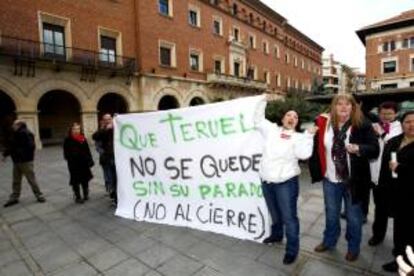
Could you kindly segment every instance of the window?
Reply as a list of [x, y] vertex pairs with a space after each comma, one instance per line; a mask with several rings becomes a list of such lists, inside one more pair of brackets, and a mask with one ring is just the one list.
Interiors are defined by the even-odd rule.
[[160, 42], [159, 50], [160, 60], [160, 65], [170, 67], [175, 67], [176, 65], [176, 55], [175, 44], [169, 42], [161, 41]]
[[163, 15], [168, 16], [172, 16], [172, 12], [170, 0], [160, 0], [158, 1], [159, 5], [159, 12]]
[[240, 37], [240, 32], [238, 28], [234, 27], [233, 30], [233, 36], [235, 41], [239, 41]]
[[414, 48], [414, 37], [411, 37], [410, 40], [410, 48]]
[[167, 66], [171, 66], [171, 48], [165, 47], [162, 46], [160, 49], [160, 58], [161, 64]]
[[214, 5], [218, 5], [219, 4], [219, 0], [210, 0], [210, 3]]
[[280, 74], [276, 74], [276, 86], [280, 87], [281, 85], [281, 75]]
[[396, 61], [394, 60], [390, 61], [387, 61], [383, 62], [383, 73], [392, 73], [396, 72]]
[[264, 77], [263, 75], [265, 83], [270, 84], [269, 72], [268, 71], [264, 71]]
[[222, 19], [219, 17], [213, 17], [213, 33], [219, 35], [223, 35], [222, 26]]
[[46, 23], [43, 23], [43, 34], [44, 54], [45, 56], [57, 58], [65, 58], [65, 44], [64, 27], [58, 25], [54, 25]]
[[256, 47], [256, 39], [254, 35], [250, 34], [249, 37], [249, 46], [251, 49], [255, 49]]
[[247, 76], [246, 74], [247, 79], [252, 80], [255, 78], [255, 68], [253, 67], [249, 67], [247, 71]]
[[301, 61], [301, 67], [304, 71], [305, 67], [305, 62], [303, 58]]
[[240, 63], [238, 62], [234, 62], [234, 76], [239, 77], [240, 77]]
[[237, 4], [234, 3], [232, 7], [232, 12], [234, 16], [235, 14], [235, 17], [238, 13], [238, 8]]
[[100, 43], [101, 47], [99, 57], [100, 61], [110, 63], [115, 63], [116, 61], [116, 40], [117, 39], [106, 36], [101, 35], [100, 38]]
[[286, 87], [289, 88], [291, 87], [291, 82], [290, 77], [287, 77], [286, 82]]
[[388, 42], [386, 43], [384, 43], [382, 49], [383, 52], [388, 52]]
[[407, 39], [403, 39], [402, 44], [402, 48], [408, 48], [408, 44], [409, 40]]
[[280, 54], [279, 47], [276, 45], [274, 45], [274, 54], [276, 58], [280, 58]]
[[381, 90], [385, 89], [389, 89], [398, 88], [398, 87], [397, 83], [393, 83], [389, 84], [382, 84], [380, 88], [381, 88]]
[[394, 51], [396, 47], [395, 42], [396, 41], [391, 41], [390, 44], [390, 50], [393, 51]]
[[191, 70], [198, 71], [199, 71], [199, 56], [196, 54], [192, 53], [191, 55], [190, 53], [190, 66]]
[[266, 54], [270, 53], [269, 52], [268, 42], [267, 41], [263, 41], [263, 52]]
[[191, 70], [201, 72], [202, 70], [202, 56], [200, 52], [196, 50], [190, 50], [189, 63], [190, 61], [190, 68]]
[[287, 52], [285, 55], [285, 62], [288, 64], [290, 62], [289, 59], [289, 55]]
[[294, 66], [297, 67], [298, 65], [297, 57], [295, 55], [293, 58], [294, 62]]
[[189, 24], [193, 26], [198, 27], [200, 26], [200, 22], [199, 13], [198, 9], [190, 9], [189, 12], [188, 17], [189, 15], [188, 21], [189, 19]]
[[410, 67], [411, 72], [414, 72], [414, 58], [410, 58], [411, 62], [410, 61], [411, 69]]
[[221, 74], [222, 72], [222, 61], [220, 60], [215, 60], [214, 63], [214, 72], [217, 74]]
[[252, 13], [250, 13], [249, 16], [249, 20], [250, 24], [253, 24], [254, 22], [254, 17]]
[[391, 41], [383, 43], [382, 47], [382, 51], [384, 52], [393, 51], [396, 49], [396, 45], [395, 41]]

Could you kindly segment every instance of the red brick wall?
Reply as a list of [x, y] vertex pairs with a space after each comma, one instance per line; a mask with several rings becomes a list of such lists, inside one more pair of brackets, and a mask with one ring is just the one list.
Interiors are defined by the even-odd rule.
[[[242, 40], [247, 43], [248, 33], [254, 33], [256, 37], [256, 50], [248, 50], [249, 63], [258, 67], [258, 79], [263, 81], [264, 67], [270, 72], [270, 77], [272, 82], [271, 87], [276, 87], [275, 80], [275, 72], [282, 73], [282, 85], [288, 75], [292, 80], [297, 78], [301, 82], [311, 83], [313, 74], [307, 70], [309, 58], [305, 58], [305, 70], [301, 69], [301, 58], [305, 56], [289, 48], [290, 62], [287, 66], [284, 58], [286, 50], [283, 41], [276, 39], [273, 31], [276, 26], [278, 30], [279, 38], [283, 39], [284, 31], [282, 27], [244, 5], [238, 2], [239, 14], [241, 20], [202, 1], [190, 0], [173, 1], [173, 18], [161, 15], [158, 11], [158, 1], [148, 0], [139, 0], [140, 42], [142, 46], [140, 54], [143, 72], [150, 72], [155, 69], [156, 73], [169, 75], [182, 76], [186, 73], [189, 78], [206, 79], [206, 74], [192, 73], [189, 68], [189, 47], [202, 49], [203, 55], [203, 65], [204, 73], [212, 72], [213, 65], [213, 55], [225, 56], [226, 74], [229, 74], [229, 51], [228, 38], [233, 25], [239, 26]], [[159, 39], [175, 43], [176, 47], [177, 65], [176, 69], [165, 68], [159, 67], [158, 46]], [[194, 28], [188, 24], [188, 6], [190, 2], [201, 9], [201, 28]], [[315, 58], [312, 68], [317, 65], [321, 70], [321, 52], [310, 47], [306, 42], [299, 39], [293, 34], [288, 34], [289, 38], [296, 41], [298, 47], [311, 51]], [[220, 16], [223, 20], [223, 37], [212, 34], [213, 14]], [[261, 31], [256, 20], [257, 16], [266, 21], [267, 29], [271, 29], [270, 34]], [[262, 48], [262, 39], [266, 39], [269, 43], [269, 55], [264, 54]], [[251, 11], [254, 15], [255, 21], [255, 27], [247, 23], [248, 16]], [[274, 44], [279, 45], [280, 53], [279, 60], [274, 55]], [[293, 53], [298, 59], [298, 67], [293, 67]], [[225, 7], [226, 3], [222, 1], [221, 7]]]
[[[410, 55], [414, 54], [414, 48], [398, 49], [394, 51], [390, 52], [378, 52], [378, 47], [382, 48], [382, 44], [387, 41], [401, 41], [405, 38], [409, 38], [414, 36], [414, 32], [404, 32], [404, 33], [385, 36], [380, 38], [366, 39], [366, 71], [367, 83], [373, 79], [379, 79], [385, 77], [395, 77], [412, 76], [414, 75], [411, 71], [410, 64]], [[398, 73], [392, 73], [382, 74], [382, 67], [381, 60], [388, 57], [398, 57]]]
[[39, 41], [38, 18], [38, 11], [40, 11], [63, 17], [69, 18], [71, 23], [72, 43], [72, 47], [87, 49], [94, 51], [98, 51], [98, 26], [113, 29], [122, 33], [123, 56], [135, 57], [136, 50], [135, 45], [134, 16], [133, 0], [84, 0], [80, 1], [66, 0], [55, 1], [51, 0], [0, 0], [0, 30], [2, 35], [13, 36], [15, 37]]

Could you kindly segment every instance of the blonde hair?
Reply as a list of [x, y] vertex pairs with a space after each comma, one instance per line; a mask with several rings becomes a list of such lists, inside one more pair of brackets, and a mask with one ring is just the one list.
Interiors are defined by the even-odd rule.
[[351, 104], [352, 105], [351, 116], [350, 114], [351, 123], [352, 127], [359, 127], [362, 125], [363, 119], [363, 114], [361, 110], [360, 106], [356, 101], [353, 95], [344, 93], [342, 94], [336, 94], [333, 98], [330, 107], [330, 114], [331, 122], [332, 126], [338, 126], [339, 124], [339, 119], [337, 114], [336, 113], [336, 106], [340, 100], [344, 100]]

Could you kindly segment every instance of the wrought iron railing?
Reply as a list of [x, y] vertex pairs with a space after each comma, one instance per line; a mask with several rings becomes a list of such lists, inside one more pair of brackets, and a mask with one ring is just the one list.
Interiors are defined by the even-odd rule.
[[127, 73], [135, 72], [137, 69], [136, 63], [134, 58], [107, 54], [107, 53], [72, 47], [68, 47], [61, 45], [53, 44], [30, 40], [7, 36], [0, 36], [0, 55], [32, 61], [43, 61], [64, 64], [68, 64], [93, 67], [98, 70], [101, 69], [109, 69]]

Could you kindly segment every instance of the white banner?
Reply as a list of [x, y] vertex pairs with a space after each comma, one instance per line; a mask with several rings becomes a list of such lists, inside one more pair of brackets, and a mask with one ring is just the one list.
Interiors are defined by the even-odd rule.
[[118, 115], [115, 119], [115, 157], [118, 180], [118, 204], [116, 215], [130, 219], [188, 227], [220, 233], [238, 238], [259, 241], [269, 235], [269, 218], [262, 192], [258, 173], [262, 147], [262, 138], [258, 131], [254, 130], [253, 119], [255, 109], [262, 96], [256, 96], [218, 103], [180, 109], [139, 114]]

